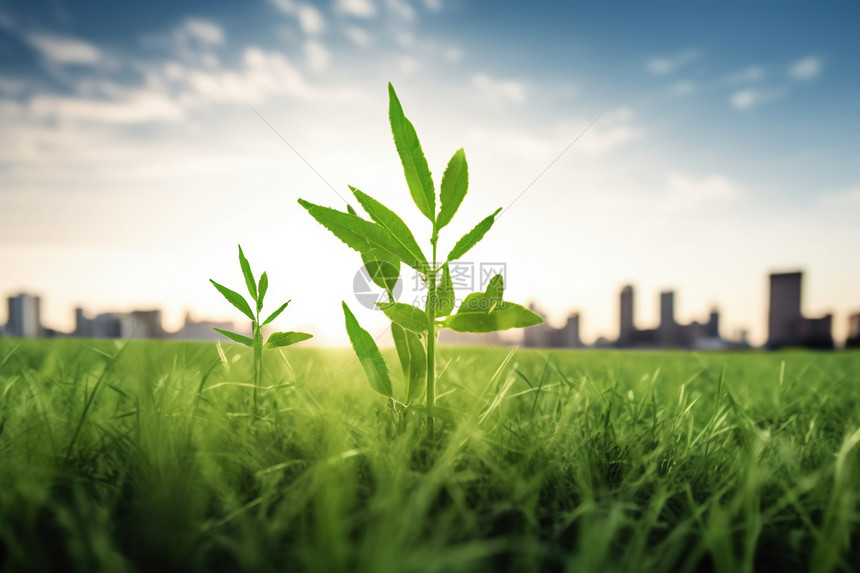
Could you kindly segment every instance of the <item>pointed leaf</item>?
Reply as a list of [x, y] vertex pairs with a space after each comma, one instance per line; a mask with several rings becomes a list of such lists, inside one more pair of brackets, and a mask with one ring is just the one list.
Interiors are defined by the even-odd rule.
[[397, 324], [392, 323], [392, 334], [400, 361], [404, 384], [404, 390], [407, 403], [420, 399], [426, 383], [426, 357], [423, 345], [419, 336], [411, 331], [405, 330]]
[[287, 332], [277, 332], [270, 335], [264, 347], [268, 349], [288, 346], [308, 339], [312, 338], [311, 334], [300, 332], [289, 331]]
[[442, 179], [440, 190], [440, 198], [441, 206], [439, 216], [437, 220], [437, 231], [445, 226], [450, 222], [457, 211], [467, 192], [468, 186], [468, 167], [464, 151], [461, 147], [452, 157], [447, 166]]
[[396, 149], [400, 157], [408, 187], [412, 197], [419, 209], [431, 222], [435, 222], [435, 191], [430, 171], [415, 130], [412, 124], [405, 116], [399, 100], [392, 85], [389, 82], [389, 117]]
[[491, 304], [490, 313], [495, 306], [502, 302], [504, 289], [504, 283], [502, 275], [497, 274], [492, 277], [487, 286], [485, 294], [487, 298]]
[[229, 331], [217, 328], [213, 329], [230, 339], [234, 341], [249, 347], [253, 346], [253, 342], [251, 338]]
[[344, 312], [347, 332], [354, 350], [363, 368], [372, 388], [379, 393], [388, 397], [392, 397], [392, 387], [388, 369], [374, 340], [370, 334], [360, 326], [345, 302], [342, 303]]
[[400, 275], [400, 260], [385, 251], [381, 249], [374, 249], [370, 251], [361, 253], [361, 256], [368, 275], [375, 284], [389, 292], [393, 292]]
[[442, 269], [442, 278], [436, 289], [435, 296], [433, 296], [434, 306], [434, 316], [439, 317], [444, 317], [450, 315], [454, 308], [455, 300], [455, 294], [448, 264], [446, 263]]
[[254, 319], [254, 315], [251, 310], [251, 308], [241, 295], [225, 287], [210, 279], [210, 281], [223, 296], [240, 311], [253, 321]]
[[256, 282], [251, 271], [250, 265], [243, 252], [240, 244], [239, 247], [239, 258], [240, 264], [246, 283], [249, 293], [254, 301], [258, 300], [257, 293]]
[[495, 308], [492, 312], [486, 313], [475, 312], [461, 313], [448, 317], [442, 325], [458, 332], [483, 333], [532, 326], [543, 323], [543, 319], [532, 311], [518, 304], [502, 301]]
[[387, 317], [407, 330], [420, 333], [428, 330], [428, 322], [427, 315], [422, 311], [414, 306], [405, 303], [389, 302], [380, 302], [375, 305], [382, 310]]
[[349, 186], [364, 209], [375, 222], [389, 231], [405, 250], [409, 252], [413, 257], [426, 265], [427, 261], [411, 231], [398, 215], [376, 200], [356, 188]]
[[410, 351], [410, 381], [406, 391], [407, 402], [413, 402], [420, 399], [426, 388], [427, 361], [424, 347], [419, 336], [413, 332], [405, 331], [407, 343]]
[[418, 260], [396, 240], [390, 232], [379, 224], [367, 221], [355, 215], [316, 205], [300, 199], [299, 203], [320, 223], [351, 248], [361, 253], [370, 251], [376, 248], [384, 250], [416, 270], [422, 271], [427, 266], [422, 261]]
[[501, 207], [492, 214], [481, 221], [470, 231], [459, 240], [447, 257], [447, 261], [458, 260], [467, 252], [479, 242], [493, 225], [496, 215], [501, 211]]
[[257, 305], [257, 313], [261, 312], [262, 310], [264, 298], [268, 288], [268, 279], [267, 274], [264, 270], [259, 280], [258, 290]]
[[274, 320], [283, 312], [290, 302], [289, 300], [286, 302], [269, 316], [269, 317], [265, 319], [261, 326], [266, 326]]

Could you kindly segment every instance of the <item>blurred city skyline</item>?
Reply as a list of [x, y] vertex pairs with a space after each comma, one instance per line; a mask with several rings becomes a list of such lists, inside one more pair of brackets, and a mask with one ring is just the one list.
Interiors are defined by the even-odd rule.
[[[470, 191], [443, 241], [445, 248], [494, 208], [506, 208], [473, 259], [507, 264], [510, 299], [536, 302], [558, 326], [570, 311], [583, 311], [582, 337], [587, 342], [618, 335], [617, 292], [624, 284], [636, 284], [640, 299], [635, 320], [647, 327], [659, 323], [658, 295], [667, 288], [678, 290], [677, 317], [686, 324], [719, 306], [725, 333], [748, 328], [753, 344], [765, 342], [767, 317], [767, 272], [804, 269], [804, 307], [812, 316], [834, 313], [834, 337], [845, 339], [848, 316], [860, 310], [860, 225], [860, 77], [856, 72], [858, 6], [846, 3], [742, 2], [706, 5], [675, 2], [567, 4], [431, 0], [336, 0], [329, 2], [262, 0], [258, 2], [157, 2], [135, 5], [74, 1], [4, 1], [0, 10], [0, 293], [42, 292], [44, 323], [61, 331], [73, 329], [75, 305], [99, 311], [160, 307], [167, 327], [177, 331], [187, 310], [215, 320], [238, 320], [207, 281], [210, 277], [239, 288], [235, 245], [241, 242], [257, 273], [268, 270], [273, 298], [294, 300], [282, 320], [292, 328], [314, 327], [322, 343], [346, 343], [339, 300], [354, 300], [353, 280], [361, 261], [296, 206], [297, 197], [343, 209], [349, 183], [386, 202], [421, 233], [430, 234], [408, 194], [387, 123], [387, 81], [392, 81], [421, 139], [437, 187], [450, 154], [464, 146], [470, 167]], [[360, 318], [368, 329], [381, 329], [386, 320], [367, 310]], [[595, 124], [547, 170], [552, 161], [597, 117]]]

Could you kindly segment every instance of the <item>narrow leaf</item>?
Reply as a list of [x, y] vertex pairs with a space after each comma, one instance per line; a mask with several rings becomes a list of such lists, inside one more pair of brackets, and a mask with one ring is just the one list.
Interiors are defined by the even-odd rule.
[[437, 220], [437, 231], [448, 224], [456, 213], [467, 192], [468, 186], [468, 167], [464, 151], [461, 147], [452, 157], [447, 166], [442, 178], [440, 190], [440, 200], [441, 204], [439, 216]]
[[241, 295], [225, 287], [210, 279], [210, 281], [221, 294], [232, 304], [245, 315], [252, 320], [254, 320], [254, 315], [251, 310], [251, 308]]
[[427, 261], [412, 233], [408, 227], [398, 215], [376, 200], [356, 188], [349, 186], [364, 209], [375, 222], [389, 231], [405, 250], [409, 252], [413, 257], [426, 265]]
[[406, 389], [407, 402], [413, 402], [419, 400], [423, 394], [426, 387], [427, 361], [424, 347], [419, 336], [413, 332], [405, 331], [407, 341], [410, 351], [410, 381], [409, 385]]
[[249, 347], [253, 346], [253, 342], [251, 338], [229, 331], [217, 328], [214, 328], [214, 330], [234, 341], [242, 344]]
[[393, 292], [400, 275], [400, 260], [385, 251], [381, 249], [374, 249], [370, 251], [361, 253], [361, 256], [368, 275], [375, 284], [389, 292]]
[[447, 261], [458, 260], [467, 252], [479, 242], [493, 225], [496, 215], [502, 210], [499, 207], [495, 212], [484, 219], [458, 241], [447, 257]]
[[268, 288], [268, 280], [267, 273], [263, 272], [259, 280], [258, 290], [257, 305], [257, 313], [261, 312], [262, 310], [264, 298]]
[[351, 248], [361, 253], [370, 251], [377, 247], [384, 250], [413, 268], [422, 272], [426, 266], [424, 262], [415, 258], [388, 230], [376, 223], [367, 221], [355, 215], [316, 205], [300, 199], [299, 203], [320, 223]]
[[265, 319], [261, 326], [266, 326], [274, 320], [283, 312], [290, 302], [289, 300], [286, 302], [269, 316], [269, 317]]
[[312, 338], [311, 334], [300, 332], [289, 331], [287, 332], [277, 332], [270, 335], [264, 347], [268, 349], [288, 346], [308, 339]]
[[392, 397], [392, 387], [388, 369], [374, 340], [370, 334], [360, 326], [344, 301], [343, 306], [347, 332], [354, 350], [363, 368], [372, 388], [379, 393], [388, 397]]
[[448, 265], [446, 262], [442, 269], [442, 278], [436, 289], [435, 295], [433, 297], [434, 305], [434, 315], [437, 317], [444, 317], [449, 315], [453, 310], [455, 302], [455, 293]]
[[244, 255], [240, 244], [239, 246], [239, 259], [241, 268], [245, 279], [249, 294], [250, 294], [253, 300], [257, 301], [257, 293], [256, 282], [254, 278], [248, 261]]
[[399, 100], [391, 83], [389, 83], [389, 116], [395, 145], [402, 164], [410, 193], [418, 208], [430, 221], [435, 223], [435, 192], [430, 170], [415, 130], [412, 124], [405, 116]]
[[426, 384], [426, 357], [423, 345], [419, 336], [411, 331], [405, 330], [396, 323], [392, 323], [391, 329], [401, 366], [404, 384], [404, 390], [407, 403], [420, 399]]
[[428, 322], [427, 315], [422, 311], [414, 306], [405, 303], [389, 302], [380, 302], [375, 305], [380, 308], [389, 319], [408, 330], [419, 333], [426, 331], [428, 328]]
[[543, 323], [543, 319], [532, 311], [518, 304], [503, 301], [497, 305], [493, 311], [488, 313], [473, 312], [469, 313], [459, 313], [448, 317], [442, 325], [458, 332], [464, 332], [483, 333], [532, 326]]

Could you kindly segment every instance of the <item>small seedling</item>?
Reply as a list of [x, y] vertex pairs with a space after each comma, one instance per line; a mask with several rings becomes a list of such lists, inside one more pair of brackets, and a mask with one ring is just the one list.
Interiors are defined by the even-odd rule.
[[[431, 244], [432, 258], [429, 262], [410, 230], [399, 216], [376, 200], [354, 187], [349, 187], [371, 220], [361, 218], [350, 205], [345, 212], [316, 205], [300, 199], [299, 203], [320, 223], [348, 246], [360, 253], [366, 269], [373, 282], [386, 291], [389, 301], [376, 304], [392, 322], [391, 328], [403, 375], [404, 385], [403, 404], [419, 400], [425, 380], [429, 430], [432, 437], [435, 394], [435, 346], [439, 329], [448, 328], [460, 332], [483, 333], [542, 324], [541, 317], [521, 305], [503, 300], [503, 277], [497, 274], [489, 281], [486, 291], [469, 294], [454, 314], [455, 296], [448, 263], [460, 259], [482, 239], [492, 226], [500, 208], [481, 221], [455, 244], [441, 264], [437, 260], [437, 244], [440, 230], [452, 220], [467, 192], [468, 186], [468, 168], [463, 148], [454, 153], [442, 177], [437, 211], [437, 196], [429, 168], [413, 125], [405, 116], [393, 87], [389, 84], [389, 117], [396, 148], [401, 160], [409, 191], [419, 210], [432, 224]], [[348, 335], [373, 389], [386, 396], [394, 398], [388, 369], [373, 338], [360, 325], [344, 301], [343, 307]], [[394, 301], [393, 289], [399, 278], [401, 262], [419, 272], [429, 288], [425, 310]]]
[[263, 272], [258, 282], [255, 281], [250, 265], [239, 245], [239, 260], [249, 294], [254, 302], [256, 312], [252, 311], [252, 306], [238, 293], [210, 279], [215, 288], [235, 307], [252, 321], [252, 338], [218, 328], [213, 329], [232, 340], [252, 348], [254, 352], [254, 411], [257, 407], [257, 396], [262, 380], [262, 354], [263, 348], [271, 349], [288, 346], [312, 338], [311, 334], [300, 332], [276, 332], [271, 334], [263, 344], [262, 328], [277, 318], [289, 304], [289, 300], [272, 313], [261, 323], [259, 318], [263, 308], [264, 298], [268, 288], [268, 280], [267, 273]]

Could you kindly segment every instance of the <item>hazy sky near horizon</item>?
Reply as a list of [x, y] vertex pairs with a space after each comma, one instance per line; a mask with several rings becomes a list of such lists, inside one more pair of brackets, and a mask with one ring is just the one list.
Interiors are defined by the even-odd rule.
[[[43, 294], [43, 320], [49, 328], [72, 329], [75, 304], [95, 312], [161, 306], [170, 328], [178, 328], [187, 309], [199, 317], [239, 319], [207, 281], [210, 277], [237, 289], [243, 284], [236, 260], [236, 244], [241, 242], [256, 272], [269, 271], [271, 303], [294, 300], [277, 325], [316, 333], [321, 342], [346, 342], [339, 300], [350, 302], [364, 325], [377, 333], [387, 322], [377, 313], [361, 309], [351, 290], [361, 260], [309, 217], [296, 198], [343, 209], [349, 183], [382, 200], [405, 218], [424, 245], [431, 232], [409, 197], [387, 123], [387, 81], [392, 81], [424, 147], [437, 185], [453, 151], [464, 146], [470, 167], [470, 193], [440, 243], [441, 253], [497, 206], [507, 209], [468, 261], [507, 264], [509, 300], [537, 302], [556, 326], [571, 311], [581, 310], [584, 341], [617, 334], [617, 294], [627, 282], [637, 286], [636, 321], [643, 328], [657, 321], [659, 291], [674, 288], [679, 320], [704, 319], [712, 305], [721, 309], [724, 336], [746, 327], [756, 343], [764, 339], [769, 271], [804, 269], [806, 315], [834, 312], [836, 338], [844, 337], [848, 313], [860, 311], [860, 146], [859, 4], [846, 2], [528, 2], [479, 2], [475, 0], [283, 0], [138, 3], [0, 0], [0, 295], [26, 291]], [[599, 115], [596, 124], [547, 170], [547, 166]], [[412, 276], [404, 272], [404, 296], [412, 296]], [[265, 122], [271, 124], [305, 159], [298, 157]]]

